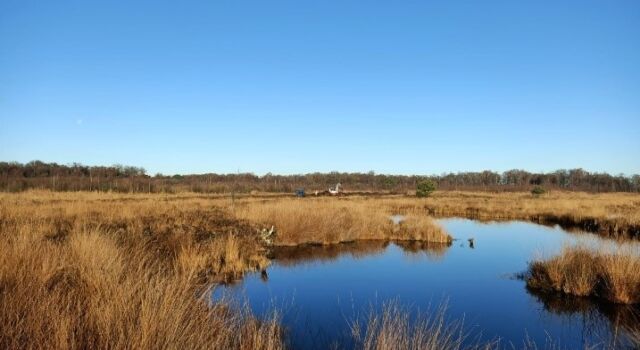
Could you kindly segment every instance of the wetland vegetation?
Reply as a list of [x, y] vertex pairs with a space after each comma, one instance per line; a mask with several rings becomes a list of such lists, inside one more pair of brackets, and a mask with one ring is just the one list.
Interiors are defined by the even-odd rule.
[[[7, 348], [163, 348], [167, 347], [265, 349], [292, 347], [288, 327], [278, 307], [257, 314], [251, 306], [222, 299], [210, 299], [211, 290], [243, 280], [247, 274], [268, 271], [273, 263], [297, 266], [301, 260], [316, 261], [319, 252], [330, 262], [347, 252], [354, 258], [386, 253], [392, 244], [411, 257], [425, 253], [434, 263], [447, 256], [449, 250], [468, 243], [439, 223], [436, 218], [454, 216], [485, 220], [523, 220], [589, 230], [606, 239], [627, 240], [637, 236], [640, 196], [633, 194], [591, 194], [553, 191], [536, 197], [528, 193], [436, 192], [426, 199], [403, 195], [288, 198], [272, 194], [234, 195], [210, 195], [194, 193], [164, 194], [121, 194], [117, 193], [28, 191], [0, 194], [0, 240], [3, 248], [0, 257], [0, 347]], [[638, 301], [637, 260], [627, 255], [589, 254], [577, 248], [568, 248], [557, 258], [532, 262], [532, 275], [526, 282], [531, 289], [581, 295], [594, 295], [615, 301], [632, 304]], [[346, 344], [364, 349], [407, 348], [441, 348], [500, 347], [492, 338], [474, 342], [461, 321], [433, 312], [414, 324], [401, 305], [388, 306], [360, 320]], [[402, 215], [403, 220], [393, 222], [391, 215]], [[637, 336], [637, 328], [627, 333]], [[584, 276], [567, 271], [585, 272]]]

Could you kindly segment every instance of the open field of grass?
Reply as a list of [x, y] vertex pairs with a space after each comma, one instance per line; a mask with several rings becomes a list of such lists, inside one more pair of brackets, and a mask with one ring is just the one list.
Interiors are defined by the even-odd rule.
[[[640, 219], [640, 196], [625, 194], [590, 195], [575, 193], [550, 194], [536, 198], [524, 193], [505, 194], [443, 192], [425, 200], [401, 196], [393, 197], [287, 198], [279, 196], [245, 196], [232, 199], [228, 196], [88, 193], [56, 193], [41, 191], [0, 195], [0, 348], [208, 348], [273, 349], [282, 348], [285, 342], [277, 316], [259, 320], [245, 308], [231, 306], [225, 302], [209, 303], [209, 286], [241, 278], [245, 272], [264, 269], [268, 264], [269, 245], [329, 244], [365, 240], [397, 241], [409, 246], [414, 242], [450, 243], [451, 237], [434, 223], [427, 215], [473, 217], [488, 220], [520, 219], [552, 223], [552, 217], [582, 228], [586, 222], [595, 223], [598, 232], [626, 235], [636, 232]], [[638, 271], [638, 262], [612, 256], [578, 260], [582, 263], [601, 267], [599, 278], [610, 284]], [[385, 337], [383, 323], [374, 323], [369, 333], [358, 333], [364, 348], [391, 348], [394, 340]], [[637, 290], [614, 289], [608, 293], [623, 302], [638, 300]], [[402, 342], [432, 342], [427, 326], [419, 339], [399, 338]], [[271, 244], [266, 242], [261, 232], [273, 225], [276, 229]], [[407, 220], [397, 226], [392, 223], [389, 215], [402, 214]]]
[[[353, 206], [359, 203], [378, 212], [384, 211], [388, 214], [416, 214], [422, 216], [426, 214], [438, 217], [462, 217], [483, 220], [522, 220], [545, 224], [558, 224], [568, 229], [579, 229], [613, 237], [640, 238], [640, 194], [626, 193], [609, 193], [593, 194], [577, 192], [552, 192], [539, 196], [534, 196], [527, 192], [512, 192], [508, 193], [437, 191], [430, 198], [422, 199], [404, 195], [326, 197], [316, 198], [311, 196], [301, 199], [287, 195], [268, 193], [255, 193], [251, 195], [238, 195], [220, 194], [211, 195], [191, 193], [167, 194], [131, 194], [80, 192], [57, 193], [45, 191], [33, 191], [20, 194], [1, 193], [0, 198], [5, 204], [27, 200], [37, 203], [42, 201], [65, 202], [122, 202], [168, 201], [178, 205], [185, 203], [196, 203], [203, 207], [216, 207], [242, 211], [243, 207], [256, 203], [277, 202], [269, 203], [271, 208], [278, 205], [294, 210], [300, 204], [330, 213], [330, 208], [340, 207], [336, 202], [348, 202], [342, 206]], [[267, 209], [253, 208], [244, 208], [259, 218]]]

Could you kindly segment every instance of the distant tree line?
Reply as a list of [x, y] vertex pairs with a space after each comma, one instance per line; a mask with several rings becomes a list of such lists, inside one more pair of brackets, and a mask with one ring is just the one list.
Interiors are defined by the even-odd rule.
[[313, 173], [301, 175], [275, 175], [270, 173], [260, 176], [251, 173], [180, 175], [167, 176], [160, 174], [149, 176], [144, 168], [120, 165], [106, 166], [88, 166], [76, 163], [65, 165], [32, 161], [25, 164], [14, 162], [0, 162], [0, 191], [16, 192], [31, 189], [48, 189], [56, 191], [103, 191], [126, 192], [164, 192], [171, 193], [188, 191], [210, 193], [247, 192], [253, 191], [276, 192], [291, 192], [301, 187], [308, 191], [325, 190], [340, 182], [346, 191], [362, 191], [403, 193], [415, 189], [418, 182], [427, 179], [433, 181], [439, 190], [502, 191], [528, 191], [537, 186], [550, 190], [561, 190], [595, 192], [640, 192], [640, 175], [627, 176], [588, 172], [582, 169], [559, 170], [547, 173], [533, 173], [522, 170], [511, 170], [500, 173], [491, 171], [450, 173], [446, 174], [425, 176], [413, 175], [385, 175], [372, 172], [364, 173]]

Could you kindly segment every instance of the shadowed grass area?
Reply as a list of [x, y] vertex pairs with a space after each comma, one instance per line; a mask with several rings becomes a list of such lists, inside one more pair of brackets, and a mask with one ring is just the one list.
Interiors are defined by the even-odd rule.
[[640, 303], [640, 250], [637, 245], [626, 245], [614, 251], [603, 249], [598, 250], [580, 246], [567, 247], [558, 255], [545, 260], [533, 261], [529, 267], [530, 274], [527, 280], [527, 285], [532, 288], [559, 292], [579, 296], [595, 296], [615, 303], [632, 304]]

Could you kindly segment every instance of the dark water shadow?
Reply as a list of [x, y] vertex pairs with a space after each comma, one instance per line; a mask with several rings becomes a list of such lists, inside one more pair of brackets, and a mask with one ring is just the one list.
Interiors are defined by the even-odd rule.
[[598, 339], [599, 343], [595, 344], [598, 348], [613, 349], [640, 349], [640, 305], [628, 305], [616, 304], [587, 297], [580, 297], [551, 292], [542, 291], [526, 287], [527, 292], [534, 297], [543, 307], [545, 311], [561, 316], [580, 316], [582, 332], [591, 339]]

